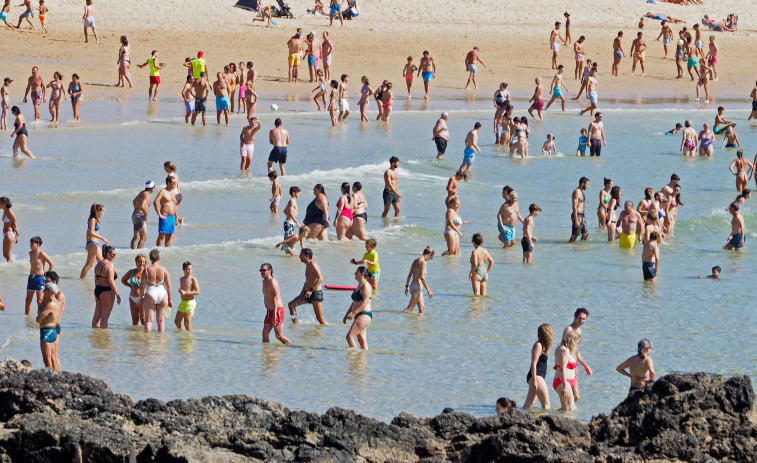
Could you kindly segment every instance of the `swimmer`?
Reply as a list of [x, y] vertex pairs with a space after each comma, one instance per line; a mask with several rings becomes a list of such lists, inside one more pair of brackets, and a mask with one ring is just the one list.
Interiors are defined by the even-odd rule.
[[319, 266], [313, 259], [313, 253], [311, 249], [307, 248], [303, 248], [300, 252], [299, 257], [301, 262], [305, 264], [305, 282], [300, 294], [296, 298], [289, 302], [288, 306], [293, 323], [297, 323], [297, 314], [296, 307], [301, 305], [312, 304], [317, 321], [322, 325], [326, 324], [323, 314], [323, 309], [322, 305], [323, 297], [323, 278]]
[[7, 197], [0, 197], [0, 207], [3, 211], [2, 215], [3, 237], [3, 255], [7, 262], [12, 261], [12, 249], [14, 244], [18, 244], [20, 234], [19, 231], [15, 214], [11, 209], [12, 207], [12, 201]]
[[603, 121], [603, 113], [597, 112], [595, 116], [595, 120], [590, 123], [587, 129], [589, 135], [590, 149], [590, 156], [600, 156], [602, 146], [606, 146], [606, 142]]
[[92, 204], [87, 224], [85, 249], [87, 252], [87, 257], [86, 262], [80, 273], [80, 279], [84, 279], [94, 264], [103, 260], [103, 256], [99, 241], [103, 241], [104, 244], [109, 244], [108, 240], [98, 233], [100, 229], [100, 221], [106, 208], [101, 204]]
[[430, 299], [434, 296], [430, 289], [426, 280], [426, 273], [427, 262], [433, 258], [435, 253], [431, 247], [427, 246], [424, 250], [421, 256], [414, 260], [412, 264], [406, 280], [405, 291], [406, 296], [410, 294], [410, 300], [408, 305], [404, 310], [405, 313], [410, 313], [417, 304], [419, 313], [425, 313], [425, 306], [422, 292], [422, 288], [425, 288]]
[[550, 404], [548, 388], [546, 381], [548, 354], [553, 342], [553, 332], [552, 327], [548, 324], [543, 324], [538, 327], [537, 334], [537, 340], [534, 344], [531, 351], [531, 361], [529, 371], [526, 378], [529, 387], [527, 396], [522, 409], [530, 410], [538, 397], [543, 410], [550, 410]]
[[466, 135], [463, 161], [458, 170], [465, 170], [468, 174], [473, 166], [475, 159], [475, 152], [482, 153], [478, 145], [477, 146], [478, 139], [478, 135], [482, 126], [480, 122], [476, 122], [473, 129]]
[[[558, 394], [561, 404], [560, 411], [571, 411], [575, 409], [575, 398], [573, 394], [573, 387], [577, 386], [577, 364], [575, 356], [580, 342], [580, 334], [576, 331], [570, 331], [562, 340], [560, 344], [555, 351], [555, 359], [553, 387]], [[572, 387], [566, 387], [568, 384]]]
[[619, 244], [620, 248], [627, 248], [631, 249], [635, 248], [640, 236], [639, 232], [643, 223], [643, 219], [640, 213], [636, 210], [634, 210], [632, 201], [626, 201], [624, 204], [624, 209], [620, 214], [618, 218], [618, 222], [620, 225], [620, 235]]
[[181, 301], [176, 313], [175, 322], [177, 329], [182, 330], [182, 321], [187, 331], [192, 331], [191, 323], [196, 307], [195, 296], [200, 295], [200, 289], [198, 279], [192, 274], [193, 268], [191, 262], [185, 261], [182, 265], [184, 275], [180, 279], [179, 293], [181, 298]]
[[515, 227], [518, 221], [522, 223], [525, 221], [519, 211], [518, 196], [517, 192], [510, 190], [506, 196], [504, 190], [502, 195], [505, 201], [501, 206], [497, 215], [499, 239], [503, 244], [503, 248], [509, 248], [515, 245]]
[[682, 124], [678, 123], [676, 123], [675, 128], [670, 130], [665, 133], [665, 135], [677, 135], [682, 128], [683, 128]]
[[589, 140], [587, 136], [587, 130], [583, 127], [580, 132], [580, 135], [576, 152], [576, 156], [585, 156], [586, 152], [586, 149], [589, 144]]
[[460, 204], [459, 199], [453, 199], [449, 201], [449, 205], [445, 215], [446, 222], [445, 223], [444, 238], [447, 244], [447, 249], [441, 256], [447, 256], [452, 255], [456, 256], [460, 254], [459, 243], [459, 238], [462, 234], [460, 226], [465, 223], [458, 213]]
[[630, 357], [618, 366], [616, 370], [621, 374], [632, 379], [629, 391], [629, 396], [634, 390], [643, 389], [650, 382], [654, 380], [655, 374], [652, 358], [649, 356], [652, 346], [652, 342], [647, 339], [643, 339], [638, 342], [638, 354]]
[[194, 112], [195, 100], [192, 91], [194, 80], [191, 74], [191, 70], [189, 70], [190, 74], [187, 76], [186, 81], [182, 90], [180, 94], [183, 101], [185, 105], [185, 124], [189, 122], [191, 116]]
[[483, 238], [479, 233], [475, 233], [472, 237], [473, 248], [470, 259], [471, 267], [469, 274], [469, 278], [472, 283], [472, 288], [474, 296], [487, 296], [486, 290], [488, 279], [494, 264], [494, 261], [488, 251], [482, 246], [483, 242]]
[[121, 282], [124, 286], [128, 287], [130, 292], [129, 297], [129, 302], [132, 321], [132, 326], [144, 325], [145, 321], [144, 311], [142, 305], [140, 294], [141, 281], [144, 275], [144, 271], [147, 265], [147, 257], [143, 254], [138, 254], [135, 258], [136, 267], [130, 270], [122, 277]]
[[110, 246], [106, 245], [102, 249], [103, 258], [94, 268], [94, 281], [95, 287], [94, 292], [95, 304], [95, 308], [91, 326], [95, 328], [107, 329], [110, 316], [115, 302], [120, 305], [121, 299], [116, 282], [117, 274], [115, 270], [115, 266], [113, 262], [116, 256], [116, 249]]
[[660, 257], [660, 251], [657, 240], [658, 238], [658, 234], [655, 230], [649, 233], [649, 237], [643, 246], [642, 259], [642, 267], [644, 280], [647, 281], [655, 282], [659, 267]]
[[[6, 77], [2, 87], [0, 87], [0, 130], [7, 130], [7, 115], [10, 108], [10, 101], [9, 90], [13, 79]], [[51, 117], [52, 115], [52, 98], [51, 100]], [[57, 77], [60, 74], [56, 72], [54, 75]], [[59, 91], [58, 98], [60, 98], [60, 93], [64, 93]], [[62, 89], [62, 81], [60, 84]]]
[[407, 89], [408, 93], [408, 100], [412, 98], [412, 90], [411, 90], [414, 74], [418, 71], [418, 67], [413, 64], [413, 60], [412, 56], [407, 56], [407, 62], [403, 68], [402, 74], [405, 79]]
[[273, 330], [277, 339], [285, 345], [292, 345], [291, 341], [283, 335], [283, 328], [285, 321], [285, 313], [278, 282], [273, 276], [273, 271], [271, 263], [263, 263], [260, 268], [261, 277], [263, 278], [262, 289], [264, 297], [264, 305], [266, 309], [266, 313], [262, 335], [262, 342], [265, 343], [269, 342], [269, 335], [271, 330]]
[[43, 361], [46, 368], [51, 368], [57, 371], [61, 371], [61, 367], [57, 349], [58, 334], [60, 333], [60, 326], [59, 324], [63, 309], [62, 304], [57, 301], [55, 297], [59, 291], [56, 283], [45, 283], [44, 294], [36, 320], [40, 327], [40, 345]]
[[535, 245], [533, 244], [539, 240], [533, 235], [534, 224], [535, 218], [539, 215], [541, 208], [536, 204], [531, 204], [529, 207], [529, 216], [526, 217], [523, 222], [523, 235], [521, 243], [523, 254], [523, 263], [532, 263], [532, 253]]
[[373, 290], [377, 290], [380, 274], [379, 257], [376, 251], [377, 241], [372, 238], [365, 241], [365, 247], [366, 251], [359, 262], [352, 258], [350, 262], [354, 265], [366, 265], [366, 277], [368, 282], [370, 283]]
[[544, 111], [548, 110], [552, 103], [559, 98], [561, 101], [562, 107], [562, 111], [565, 112], [565, 106], [566, 100], [562, 93], [560, 86], [564, 87], [566, 92], [570, 92], [564, 82], [563, 75], [564, 66], [560, 64], [557, 68], [558, 70], [557, 74], [553, 78], [551, 85], [552, 92], [552, 96], [545, 108]]
[[699, 142], [699, 156], [712, 156], [714, 152], [714, 148], [712, 143], [715, 139], [715, 134], [710, 129], [708, 123], [703, 123], [703, 130], [700, 131], [698, 136]]
[[170, 276], [166, 268], [159, 264], [160, 260], [160, 253], [158, 249], [153, 249], [149, 254], [151, 265], [146, 268], [141, 280], [140, 293], [140, 297], [145, 315], [145, 319], [144, 328], [146, 332], [150, 332], [152, 327], [153, 321], [157, 322], [158, 332], [165, 332], [165, 318], [170, 315], [170, 308], [173, 306], [172, 301], [172, 294]]
[[668, 21], [662, 19], [661, 24], [661, 30], [656, 40], [659, 41], [661, 37], [663, 39], [664, 59], [668, 59], [668, 49], [673, 37], [673, 33], [672, 28], [668, 25]]
[[743, 158], [743, 150], [738, 150], [736, 159], [733, 160], [729, 166], [729, 169], [734, 176], [736, 176], [736, 189], [740, 192], [746, 188], [748, 180], [753, 176], [754, 165], [747, 160]]
[[731, 233], [727, 239], [727, 243], [723, 248], [727, 250], [734, 250], [737, 252], [742, 252], [745, 241], [746, 232], [745, 229], [745, 223], [743, 215], [739, 211], [739, 206], [732, 203], [729, 208], [729, 211], [733, 217], [731, 223], [732, 228]]
[[261, 124], [256, 117], [250, 117], [248, 121], [248, 126], [244, 126], [240, 134], [240, 155], [241, 159], [240, 164], [240, 170], [243, 172], [249, 172], [251, 162], [254, 152], [254, 139], [261, 128]]
[[281, 186], [277, 180], [278, 175], [273, 171], [268, 171], [268, 178], [272, 183], [271, 188], [271, 192], [272, 196], [269, 200], [270, 204], [269, 208], [272, 213], [277, 214], [279, 205], [281, 200], [282, 190]]
[[734, 148], [736, 147], [741, 148], [740, 142], [736, 133], [732, 126], [728, 126], [726, 129], [723, 141], [721, 146], [727, 148]]
[[45, 283], [45, 264], [49, 265], [47, 270], [52, 271], [54, 268], [54, 262], [41, 250], [42, 240], [39, 236], [35, 236], [30, 239], [30, 247], [31, 251], [29, 252], [30, 272], [27, 283], [25, 306], [25, 314], [28, 315], [31, 313], [31, 304], [35, 291], [37, 298], [37, 306], [41, 305]]
[[371, 308], [371, 303], [372, 291], [371, 286], [367, 280], [367, 269], [361, 265], [355, 272], [355, 279], [358, 285], [351, 295], [352, 301], [348, 310], [343, 319], [343, 324], [347, 324], [347, 320], [354, 320], [346, 336], [347, 342], [350, 348], [356, 348], [354, 340], [356, 337], [362, 350], [368, 350], [367, 339], [367, 328], [371, 324], [373, 316]]
[[[712, 267], [711, 272], [711, 274], [706, 276], [705, 278], [720, 280], [721, 268], [722, 267], [715, 265], [717, 266]], [[702, 279], [703, 278], [702, 274], [698, 275], [698, 279]]]
[[542, 148], [542, 154], [546, 156], [551, 156], [553, 151], [556, 156], [558, 153], [554, 142], [555, 138], [551, 133], [547, 135], [547, 139]]
[[[562, 336], [563, 341], [571, 332], [577, 332], [580, 337], [581, 333], [581, 328], [585, 323], [589, 315], [589, 311], [585, 308], [580, 307], [575, 310], [574, 315], [573, 322], [564, 328]], [[577, 363], [583, 367], [585, 372], [588, 376], [592, 376], [593, 372], [583, 358], [579, 350], [577, 345], [575, 354], [577, 361]], [[572, 390], [575, 403], [580, 399], [580, 391], [577, 382], [572, 386]], [[576, 382], [578, 378], [578, 371], [576, 371]]]
[[228, 80], [223, 72], [216, 73], [217, 79], [212, 86], [214, 94], [216, 98], [217, 118], [217, 124], [220, 125], [221, 121], [221, 116], [224, 115], [226, 126], [230, 125], [229, 124], [230, 98], [233, 95], [233, 91], [228, 82]]

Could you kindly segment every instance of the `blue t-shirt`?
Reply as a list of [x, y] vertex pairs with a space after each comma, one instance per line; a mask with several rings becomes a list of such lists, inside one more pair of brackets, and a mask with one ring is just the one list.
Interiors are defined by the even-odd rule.
[[583, 153], [585, 153], [585, 152], [587, 145], [585, 145], [583, 144], [588, 142], [588, 138], [586, 137], [581, 136], [580, 138], [579, 136], [579, 145], [577, 149]]

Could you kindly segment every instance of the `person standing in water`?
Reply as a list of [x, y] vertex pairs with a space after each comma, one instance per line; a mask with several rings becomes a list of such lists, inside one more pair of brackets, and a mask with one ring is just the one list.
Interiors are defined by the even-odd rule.
[[466, 135], [463, 161], [458, 169], [469, 173], [472, 168], [475, 161], [475, 152], [482, 153], [478, 145], [477, 146], [478, 139], [478, 135], [482, 126], [480, 122], [476, 122], [472, 130]]
[[166, 268], [159, 264], [160, 260], [160, 253], [158, 249], [153, 249], [149, 254], [151, 265], [146, 268], [141, 279], [140, 296], [145, 314], [145, 320], [144, 327], [146, 332], [151, 332], [153, 321], [157, 322], [158, 332], [165, 332], [165, 319], [168, 311], [173, 306], [172, 299], [172, 291], [169, 273]]
[[[585, 308], [578, 308], [574, 313], [574, 318], [572, 323], [564, 328], [562, 336], [564, 340], [569, 333], [575, 331], [580, 337], [582, 334], [581, 327], [586, 321], [589, 315], [589, 311]], [[589, 376], [593, 376], [593, 371], [584, 360], [579, 350], [579, 346], [576, 346], [575, 354], [577, 361], [584, 369], [585, 373]], [[576, 384], [572, 385], [572, 389], [574, 400], [577, 401], [580, 399], [580, 393], [577, 382], [577, 370], [576, 372]]]
[[400, 217], [400, 200], [402, 197], [398, 190], [398, 176], [397, 169], [399, 168], [400, 160], [395, 155], [389, 158], [390, 168], [385, 171], [384, 178], [385, 187], [383, 191], [383, 197], [384, 209], [382, 213], [382, 218], [387, 217], [390, 207], [394, 207], [395, 217]]
[[266, 309], [266, 315], [264, 321], [264, 327], [262, 333], [262, 343], [268, 343], [270, 331], [273, 330], [277, 339], [285, 345], [292, 345], [291, 341], [283, 335], [283, 328], [285, 320], [285, 313], [278, 282], [273, 276], [273, 269], [271, 263], [265, 263], [261, 265], [260, 272], [263, 279], [262, 288], [264, 299], [264, 305]]
[[629, 391], [629, 395], [635, 390], [642, 389], [646, 386], [647, 382], [653, 381], [655, 377], [655, 373], [652, 359], [649, 355], [652, 347], [652, 342], [647, 339], [643, 339], [638, 342], [637, 349], [638, 354], [628, 358], [616, 368], [616, 371], [625, 376], [631, 378], [631, 383]]
[[538, 327], [537, 334], [537, 340], [534, 344], [531, 351], [531, 364], [526, 378], [529, 388], [523, 409], [527, 410], [531, 409], [538, 397], [543, 410], [550, 410], [550, 404], [548, 388], [546, 381], [548, 355], [553, 341], [553, 332], [552, 327], [548, 324], [543, 324]]
[[723, 248], [727, 250], [734, 250], [737, 252], [742, 252], [745, 241], [746, 232], [745, 231], [745, 223], [743, 215], [739, 211], [739, 206], [733, 202], [729, 207], [729, 211], [733, 216], [731, 224], [732, 226], [732, 230], [727, 240], [727, 244]]
[[553, 387], [558, 394], [561, 404], [560, 411], [570, 411], [575, 409], [575, 399], [572, 388], [577, 387], [577, 365], [575, 357], [581, 337], [577, 331], [572, 331], [563, 337], [562, 341], [555, 351], [555, 374], [553, 382]]
[[472, 241], [474, 248], [471, 253], [470, 261], [471, 265], [471, 269], [469, 273], [469, 278], [472, 283], [472, 288], [474, 296], [487, 296], [486, 288], [489, 275], [494, 265], [494, 261], [488, 251], [482, 247], [483, 242], [483, 238], [480, 234], [476, 233], [472, 237]]
[[27, 283], [27, 287], [25, 305], [25, 314], [30, 314], [32, 299], [36, 291], [37, 305], [41, 305], [45, 283], [45, 264], [49, 265], [47, 270], [52, 271], [54, 268], [54, 264], [47, 254], [41, 251], [42, 239], [38, 236], [30, 238], [30, 247], [31, 251], [29, 252], [30, 272]]
[[255, 116], [249, 118], [249, 125], [243, 128], [240, 134], [240, 155], [241, 159], [240, 164], [240, 170], [248, 173], [254, 152], [254, 139], [261, 127], [261, 125]]
[[175, 318], [175, 323], [178, 329], [182, 330], [182, 321], [187, 331], [192, 331], [192, 327], [191, 323], [196, 307], [195, 296], [200, 295], [200, 289], [198, 279], [192, 274], [193, 268], [191, 262], [187, 261], [182, 264], [183, 275], [180, 279], [180, 283], [179, 292], [181, 299]]
[[424, 51], [423, 56], [420, 61], [419, 66], [416, 77], [421, 75], [424, 83], [424, 87], [425, 93], [424, 99], [429, 99], [429, 87], [431, 80], [435, 77], [436, 71], [436, 67], [434, 59], [429, 53], [428, 51]]
[[652, 231], [644, 245], [642, 255], [642, 267], [644, 280], [647, 281], [655, 282], [659, 267], [660, 253], [659, 247], [657, 242], [658, 234], [656, 231]]
[[557, 69], [557, 59], [560, 45], [558, 41], [562, 41], [564, 45], [568, 45], [566, 41], [562, 36], [560, 32], [561, 22], [555, 22], [554, 27], [550, 34], [550, 48], [552, 52], [552, 69]]
[[91, 28], [95, 39], [97, 44], [100, 44], [99, 39], [97, 35], [93, 11], [92, 0], [86, 0], [86, 4], [82, 20], [84, 28], [85, 43], [88, 43], [88, 33], [87, 29]]
[[303, 248], [299, 255], [300, 261], [306, 265], [305, 276], [306, 279], [300, 294], [296, 298], [289, 302], [288, 307], [294, 323], [297, 323], [297, 314], [296, 307], [301, 305], [312, 304], [317, 321], [321, 324], [326, 324], [323, 314], [323, 309], [322, 305], [323, 297], [323, 278], [320, 270], [320, 266], [313, 260], [313, 253], [311, 249], [307, 248]]
[[562, 93], [560, 86], [564, 87], [566, 92], [569, 92], [569, 90], [565, 84], [563, 78], [563, 74], [564, 66], [559, 64], [558, 71], [553, 78], [551, 86], [552, 90], [552, 96], [550, 100], [545, 107], [544, 111], [548, 110], [552, 103], [558, 99], [561, 99], [562, 110], [564, 113], [566, 100]]
[[585, 212], [585, 195], [584, 191], [588, 189], [589, 179], [585, 177], [581, 177], [578, 188], [575, 189], [572, 194], [572, 231], [569, 243], [574, 243], [580, 233], [581, 237], [581, 241], [587, 241], [589, 234], [586, 225]]
[[172, 191], [177, 184], [176, 177], [169, 175], [166, 179], [166, 188], [162, 189], [153, 202], [153, 205], [159, 217], [159, 235], [156, 242], [156, 246], [161, 246], [165, 238], [165, 247], [170, 247], [172, 236], [175, 232], [176, 220], [176, 214], [178, 206], [178, 202], [176, 196]]
[[406, 280], [405, 291], [406, 296], [410, 294], [410, 300], [408, 305], [404, 310], [405, 313], [410, 313], [417, 304], [420, 313], [425, 313], [425, 306], [422, 293], [422, 288], [425, 288], [430, 299], [434, 296], [430, 289], [426, 280], [426, 270], [427, 262], [432, 259], [435, 253], [431, 247], [427, 246], [424, 250], [421, 256], [414, 260], [412, 264]]
[[437, 159], [443, 159], [445, 154], [450, 135], [447, 123], [448, 118], [449, 120], [449, 113], [445, 111], [442, 112], [433, 129], [432, 139], [435, 143], [437, 148]]
[[729, 166], [730, 171], [736, 178], [736, 188], [739, 193], [747, 187], [748, 179], [750, 179], [754, 173], [754, 165], [747, 160], [743, 158], [743, 150], [738, 150], [736, 159], [733, 160]]
[[36, 320], [40, 327], [40, 345], [43, 361], [46, 368], [51, 368], [57, 371], [61, 371], [61, 366], [57, 348], [58, 335], [60, 332], [60, 326], [59, 324], [63, 309], [63, 305], [54, 298], [59, 292], [56, 283], [45, 283], [44, 294]]
[[360, 347], [364, 350], [368, 349], [366, 332], [369, 325], [371, 324], [373, 316], [371, 306], [372, 289], [370, 284], [367, 280], [367, 269], [361, 265], [355, 272], [355, 279], [358, 285], [351, 295], [352, 302], [348, 310], [343, 319], [343, 324], [347, 324], [347, 320], [353, 319], [353, 322], [346, 336], [346, 339], [350, 348], [356, 348], [354, 338], [357, 338]]
[[287, 160], [287, 147], [290, 142], [289, 132], [282, 127], [282, 122], [280, 118], [276, 118], [274, 122], [274, 129], [271, 129], [269, 133], [269, 142], [273, 147], [269, 155], [267, 165], [269, 172], [273, 171], [273, 164], [278, 162], [282, 178], [286, 175], [284, 166]]
[[529, 216], [526, 217], [523, 222], [523, 236], [521, 242], [523, 254], [523, 263], [532, 263], [532, 254], [534, 247], [534, 243], [539, 241], [533, 234], [534, 224], [535, 218], [539, 215], [541, 208], [536, 204], [531, 204], [529, 207]]
[[108, 240], [98, 233], [100, 229], [100, 221], [106, 208], [101, 204], [92, 204], [89, 217], [87, 221], [87, 225], [85, 249], [88, 255], [85, 265], [82, 269], [80, 275], [80, 279], [84, 279], [97, 260], [98, 264], [103, 258], [102, 251], [99, 242], [101, 239], [107, 246]]
[[155, 186], [153, 181], [146, 182], [144, 190], [139, 193], [133, 200], [133, 207], [132, 220], [134, 231], [133, 237], [130, 245], [131, 249], [139, 249], [143, 248], [147, 238], [147, 217], [149, 213], [150, 198]]

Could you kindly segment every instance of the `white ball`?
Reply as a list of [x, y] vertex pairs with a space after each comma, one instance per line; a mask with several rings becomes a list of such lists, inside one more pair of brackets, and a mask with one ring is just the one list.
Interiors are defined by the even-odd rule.
[[276, 111], [278, 110], [278, 106], [276, 104], [272, 104], [270, 107], [272, 111]]
[[683, 39], [679, 39], [678, 41], [678, 45], [683, 45], [685, 43]]

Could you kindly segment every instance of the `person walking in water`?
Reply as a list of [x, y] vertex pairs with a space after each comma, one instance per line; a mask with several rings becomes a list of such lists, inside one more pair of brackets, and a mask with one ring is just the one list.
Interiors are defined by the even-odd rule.
[[431, 247], [427, 246], [424, 250], [421, 256], [414, 260], [412, 264], [406, 280], [405, 291], [406, 296], [410, 293], [410, 300], [408, 306], [403, 311], [407, 313], [412, 312], [413, 308], [417, 305], [420, 313], [425, 313], [425, 306], [422, 292], [422, 288], [425, 288], [430, 299], [434, 296], [430, 289], [426, 280], [426, 270], [427, 262], [432, 259], [435, 253]]
[[264, 299], [264, 305], [266, 309], [266, 315], [264, 321], [264, 327], [262, 333], [262, 343], [268, 343], [270, 331], [273, 330], [277, 339], [285, 345], [292, 345], [291, 341], [283, 335], [283, 328], [285, 320], [285, 313], [278, 282], [273, 276], [273, 269], [271, 263], [265, 263], [261, 265], [260, 272], [263, 279], [262, 288]]
[[647, 383], [654, 380], [655, 376], [654, 366], [652, 359], [649, 355], [652, 347], [652, 342], [647, 339], [643, 339], [638, 342], [637, 349], [637, 354], [627, 359], [616, 368], [617, 372], [632, 379], [629, 391], [629, 396], [634, 390], [643, 389]]
[[385, 171], [384, 176], [385, 187], [383, 193], [384, 210], [381, 217], [387, 217], [390, 207], [394, 207], [395, 217], [400, 217], [400, 200], [402, 197], [398, 190], [398, 175], [397, 170], [399, 167], [400, 162], [399, 158], [392, 156], [389, 160], [390, 164], [390, 168]]

